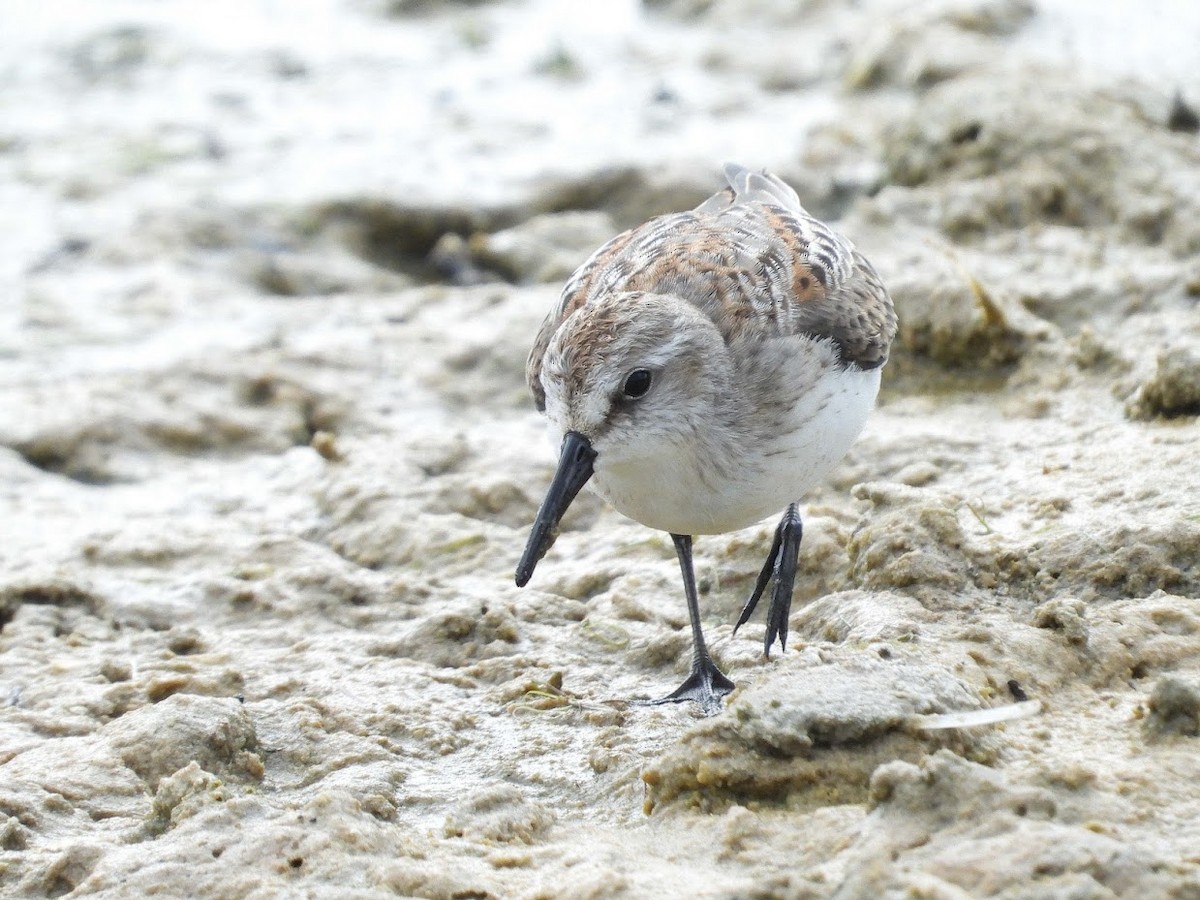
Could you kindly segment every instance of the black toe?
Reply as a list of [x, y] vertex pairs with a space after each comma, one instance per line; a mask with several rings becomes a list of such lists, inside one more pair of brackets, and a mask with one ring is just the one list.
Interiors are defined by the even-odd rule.
[[769, 582], [774, 581], [766, 622], [766, 632], [764, 640], [764, 654], [769, 657], [771, 645], [778, 639], [782, 650], [786, 648], [789, 616], [803, 528], [797, 504], [793, 503], [787, 508], [776, 530], [770, 551], [750, 596], [743, 608], [734, 629], [734, 633], [751, 617]]
[[714, 715], [720, 711], [722, 698], [733, 690], [735, 684], [720, 671], [708, 656], [694, 662], [691, 674], [675, 691], [661, 698], [639, 702], [643, 705], [657, 705], [690, 701], [699, 703], [706, 716]]

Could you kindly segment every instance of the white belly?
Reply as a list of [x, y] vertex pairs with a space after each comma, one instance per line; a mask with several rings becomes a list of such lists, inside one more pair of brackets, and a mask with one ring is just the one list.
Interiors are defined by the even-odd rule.
[[[879, 390], [880, 370], [828, 370], [798, 399], [775, 434], [761, 434], [753, 440], [708, 431], [684, 446], [670, 445], [635, 460], [613, 461], [597, 457], [593, 488], [621, 513], [652, 528], [680, 534], [714, 534], [738, 530], [783, 510], [824, 478], [838, 464], [864, 426]], [[746, 423], [749, 433], [754, 430], [752, 421]]]

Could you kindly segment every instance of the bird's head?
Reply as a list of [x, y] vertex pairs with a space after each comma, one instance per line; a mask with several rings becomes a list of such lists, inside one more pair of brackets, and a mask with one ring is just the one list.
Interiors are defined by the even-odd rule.
[[598, 472], [600, 478], [643, 460], [681, 452], [719, 414], [720, 404], [730, 401], [730, 376], [723, 338], [713, 322], [688, 301], [669, 295], [636, 292], [613, 294], [579, 307], [562, 322], [547, 345], [539, 375], [545, 398], [545, 413], [555, 436], [562, 442], [558, 470], [540, 509], [516, 575], [518, 586], [527, 582], [535, 566], [553, 542], [559, 521], [580, 489]]

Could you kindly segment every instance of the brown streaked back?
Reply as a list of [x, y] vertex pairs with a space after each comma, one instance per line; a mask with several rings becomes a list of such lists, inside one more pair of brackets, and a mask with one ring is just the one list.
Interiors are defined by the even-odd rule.
[[805, 211], [794, 191], [776, 176], [731, 165], [724, 170], [729, 185], [692, 211], [663, 215], [613, 238], [593, 254], [574, 274], [538, 333], [527, 364], [527, 379], [539, 410], [546, 405], [541, 380], [542, 360], [553, 334], [574, 311], [602, 296], [628, 292], [671, 294], [688, 300], [713, 320], [727, 341], [756, 336], [805, 334], [832, 340], [844, 364], [870, 369], [884, 365], [897, 325], [892, 302], [874, 269], [850, 242]]

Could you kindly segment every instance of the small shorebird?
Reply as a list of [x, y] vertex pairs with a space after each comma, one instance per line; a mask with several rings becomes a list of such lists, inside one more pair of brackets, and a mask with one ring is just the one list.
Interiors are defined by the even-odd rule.
[[516, 585], [524, 586], [554, 539], [560, 518], [586, 482], [623, 515], [672, 535], [682, 574], [693, 640], [691, 674], [678, 689], [653, 703], [696, 701], [711, 715], [734, 685], [712, 662], [701, 627], [692, 560], [692, 536], [739, 530], [785, 508], [765, 564], [733, 630], [745, 624], [772, 580], [764, 647], [767, 656], [776, 638], [784, 649], [803, 524], [796, 500], [828, 474], [859, 434], [874, 403], [897, 324], [891, 300], [873, 268], [848, 240], [805, 212], [795, 192], [776, 176], [730, 164], [725, 170], [728, 186], [692, 211], [660, 216], [609, 241], [576, 271], [540, 329], [527, 362], [527, 380], [539, 408], [562, 439], [559, 464], [516, 571]]

